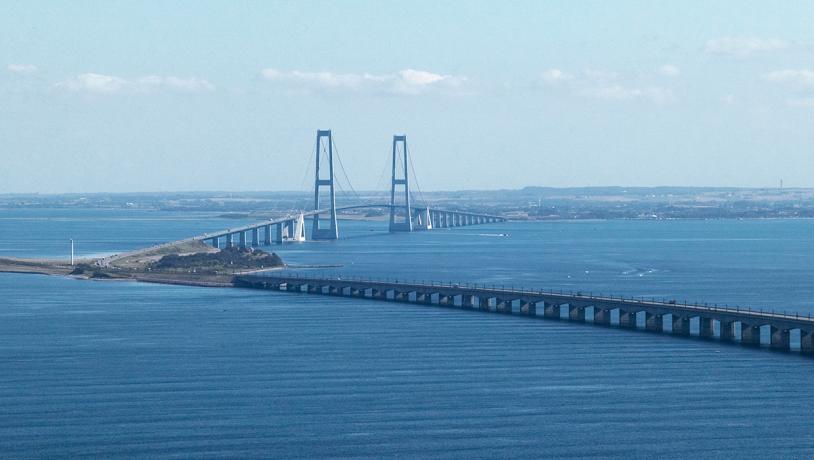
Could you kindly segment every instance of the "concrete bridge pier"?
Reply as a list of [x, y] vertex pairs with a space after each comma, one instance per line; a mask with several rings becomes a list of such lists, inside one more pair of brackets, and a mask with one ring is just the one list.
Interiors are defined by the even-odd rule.
[[711, 318], [699, 317], [699, 335], [701, 338], [705, 338], [709, 339], [714, 338], [715, 334], [714, 329], [714, 320]]
[[374, 299], [382, 300], [386, 300], [387, 298], [387, 294], [386, 290], [380, 289], [372, 289], [371, 292], [371, 297]]
[[585, 308], [577, 306], [569, 306], [569, 320], [572, 321], [585, 322]]
[[242, 231], [238, 232], [239, 239], [239, 243], [238, 243], [240, 248], [245, 248], [246, 246], [246, 235], [245, 231]]
[[619, 327], [624, 328], [637, 329], [637, 315], [638, 311], [628, 311], [620, 309], [619, 312]]
[[511, 300], [508, 300], [500, 298], [495, 298], [495, 308], [496, 312], [503, 313], [511, 313]]
[[790, 335], [790, 330], [788, 329], [771, 326], [771, 338], [770, 345], [772, 349], [787, 351], [791, 350]]
[[675, 335], [690, 336], [690, 318], [683, 316], [672, 314], [672, 333]]
[[218, 249], [219, 247], [219, 238], [215, 237], [210, 240], [211, 242], [212, 247]]
[[485, 311], [489, 311], [489, 297], [479, 296], [478, 299], [478, 309]]
[[266, 246], [270, 246], [272, 241], [271, 229], [271, 225], [265, 225], [264, 228], [264, 245]]
[[801, 353], [808, 354], [814, 354], [814, 331], [808, 331], [800, 330], [800, 349]]
[[252, 234], [252, 247], [256, 247], [259, 246], [259, 230], [258, 228], [254, 228], [251, 230]]
[[431, 213], [430, 208], [423, 209], [418, 214], [419, 221], [421, 230], [430, 230], [434, 228], [434, 224]]
[[307, 292], [310, 293], [318, 294], [322, 294], [322, 286], [314, 283], [311, 283], [307, 285]]
[[733, 328], [734, 322], [730, 321], [723, 320], [719, 320], [719, 340], [727, 342], [732, 342], [735, 340], [735, 336]]
[[536, 316], [536, 302], [525, 301], [521, 300], [520, 307], [520, 313], [524, 315], [531, 316]]
[[553, 319], [560, 319], [560, 305], [547, 302], [544, 302], [544, 318]]
[[472, 295], [467, 295], [465, 294], [461, 296], [461, 307], [466, 309], [470, 309], [474, 307], [474, 296]]
[[225, 235], [225, 245], [227, 248], [233, 246], [233, 234], [229, 233]]
[[439, 293], [438, 303], [439, 305], [444, 306], [454, 306], [454, 297], [448, 295], [440, 294]]
[[598, 325], [611, 326], [611, 310], [604, 308], [594, 306], [594, 314], [593, 323]]
[[282, 244], [283, 242], [283, 224], [278, 222], [275, 226], [276, 234], [275, 243], [278, 244]]
[[741, 322], [741, 344], [745, 345], [749, 345], [758, 346], [761, 344], [761, 331], [759, 325], [751, 325]]
[[663, 315], [646, 313], [645, 322], [645, 329], [648, 331], [653, 332], [664, 333], [664, 319]]

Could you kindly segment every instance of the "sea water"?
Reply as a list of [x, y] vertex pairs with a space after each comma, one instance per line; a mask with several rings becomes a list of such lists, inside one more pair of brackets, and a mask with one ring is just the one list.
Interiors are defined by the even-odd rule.
[[[707, 458], [745, 456], [809, 458], [814, 454], [814, 431], [811, 427], [813, 359], [792, 354], [563, 322], [404, 304], [237, 289], [200, 288], [0, 273], [0, 455], [6, 458], [55, 456], [148, 457], [431, 457], [442, 458], [525, 457]], [[460, 282], [686, 300], [808, 313], [814, 313], [814, 222], [806, 220], [635, 220], [509, 223], [389, 235], [383, 222], [340, 222], [342, 240], [270, 247], [294, 266], [336, 265], [330, 268], [296, 268], [310, 274]], [[78, 255], [113, 253], [242, 224], [206, 214], [119, 210], [5, 210], [0, 213], [0, 256], [68, 258], [70, 238], [75, 238]]]

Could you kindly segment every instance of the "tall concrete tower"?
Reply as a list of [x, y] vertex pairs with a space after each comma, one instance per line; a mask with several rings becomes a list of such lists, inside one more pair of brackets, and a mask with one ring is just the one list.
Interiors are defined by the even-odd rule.
[[[338, 231], [335, 200], [333, 155], [333, 144], [330, 130], [317, 130], [316, 149], [315, 148], [316, 157], [314, 210], [320, 210], [320, 188], [325, 186], [329, 187], [330, 214], [327, 228], [321, 228], [322, 219], [319, 213], [314, 215], [312, 230], [312, 239], [316, 240], [320, 239], [327, 240], [338, 239]], [[328, 167], [327, 178], [321, 178], [321, 161], [322, 143], [323, 139], [327, 139]]]
[[[408, 166], [408, 155], [406, 135], [393, 135], [392, 160], [391, 192], [390, 207], [390, 217], [389, 228], [390, 232], [405, 231], [410, 233], [413, 229], [410, 202]], [[396, 192], [397, 186], [403, 186], [404, 202], [404, 208], [396, 209]], [[402, 175], [397, 174], [397, 158], [399, 150], [399, 146], [401, 147], [402, 157], [401, 167], [403, 171]]]

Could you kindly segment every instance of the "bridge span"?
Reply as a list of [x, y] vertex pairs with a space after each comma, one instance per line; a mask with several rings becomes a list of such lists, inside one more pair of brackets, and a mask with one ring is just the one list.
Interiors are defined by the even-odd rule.
[[[301, 241], [305, 240], [306, 231], [305, 226], [306, 218], [315, 216], [331, 211], [327, 210], [310, 211], [238, 227], [196, 236], [191, 239], [205, 241], [216, 247], [220, 247], [220, 240], [224, 239], [226, 247], [235, 245], [244, 246], [250, 245], [256, 247], [261, 244], [266, 245], [281, 244], [285, 241]], [[411, 208], [413, 224], [411, 231], [416, 231], [458, 227], [507, 221], [504, 217], [463, 211], [455, 211], [427, 208]], [[337, 207], [335, 211], [370, 208], [392, 208], [387, 204], [367, 204]]]
[[[583, 294], [499, 288], [473, 285], [391, 281], [357, 278], [330, 278], [310, 277], [291, 274], [268, 273], [256, 275], [240, 275], [235, 278], [235, 285], [242, 287], [280, 291], [350, 297], [477, 310], [586, 323], [688, 337], [696, 337], [751, 346], [766, 346], [776, 350], [789, 351], [799, 349], [802, 354], [814, 355], [814, 317], [738, 308], [733, 308], [609, 296], [596, 296]], [[798, 331], [799, 341], [792, 346], [792, 331]], [[763, 342], [761, 331], [767, 332], [767, 339]]]
[[[224, 238], [226, 247], [236, 244], [241, 246], [265, 244], [270, 245], [272, 241], [279, 244], [285, 241], [304, 241], [306, 237], [305, 219], [311, 220], [311, 239], [336, 239], [340, 236], [336, 213], [345, 210], [364, 208], [384, 208], [389, 210], [389, 232], [407, 232], [485, 224], [505, 221], [505, 217], [469, 211], [439, 209], [428, 205], [418, 206], [411, 204], [410, 179], [408, 172], [411, 168], [406, 135], [393, 135], [392, 150], [390, 200], [389, 204], [367, 204], [336, 207], [334, 163], [334, 146], [331, 130], [317, 130], [315, 160], [314, 201], [312, 210], [281, 218], [197, 236], [191, 239], [204, 241], [220, 248], [220, 239]], [[327, 196], [323, 196], [322, 190], [327, 187]], [[322, 205], [327, 200], [328, 208]]]

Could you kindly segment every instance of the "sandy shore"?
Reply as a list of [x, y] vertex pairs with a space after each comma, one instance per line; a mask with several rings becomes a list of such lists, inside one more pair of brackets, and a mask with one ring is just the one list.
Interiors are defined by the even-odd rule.
[[[37, 259], [7, 258], [0, 258], [0, 272], [17, 273], [43, 274], [52, 275], [68, 275], [75, 269], [69, 262], [61, 260]], [[82, 261], [83, 264], [89, 261]]]
[[78, 260], [72, 266], [68, 260], [48, 259], [0, 258], [0, 272], [65, 276], [83, 279], [104, 280], [128, 280], [141, 282], [206, 287], [234, 287], [234, 277], [240, 274], [257, 273], [282, 269], [284, 266], [278, 267], [251, 269], [226, 273], [221, 272], [195, 273], [185, 270], [155, 270], [150, 266], [164, 256], [170, 254], [185, 255], [197, 253], [213, 253], [219, 250], [208, 246], [199, 241], [182, 241], [106, 257], [93, 259], [85, 258]]
[[[72, 275], [76, 267], [65, 261], [44, 259], [0, 258], [0, 273], [34, 274], [60, 276], [72, 276], [78, 278], [104, 280], [129, 280], [141, 282], [192, 286], [207, 287], [234, 287], [233, 281], [234, 275], [228, 274], [223, 275], [170, 273], [152, 273], [133, 271], [120, 271], [100, 268], [98, 272]], [[82, 260], [81, 264], [93, 264], [91, 260]]]

